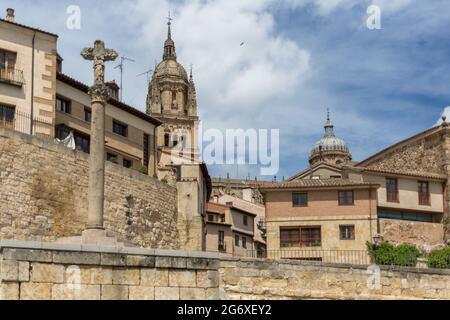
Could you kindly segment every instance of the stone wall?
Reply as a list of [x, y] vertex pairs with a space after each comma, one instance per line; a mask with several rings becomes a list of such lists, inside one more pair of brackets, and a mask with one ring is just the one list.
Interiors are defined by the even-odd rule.
[[143, 249], [64, 245], [10, 241], [0, 241], [0, 299], [25, 300], [33, 299], [146, 300], [177, 300], [222, 299], [226, 300], [249, 299], [396, 299], [450, 299], [450, 270], [415, 269], [409, 270], [381, 269], [379, 286], [369, 287], [368, 282], [372, 276], [364, 266], [321, 264], [303, 261], [276, 261], [248, 259], [225, 258], [217, 254]]
[[394, 244], [401, 244], [406, 243], [415, 245], [423, 251], [428, 252], [433, 249], [445, 245], [444, 240], [444, 226], [440, 223], [432, 223], [409, 221], [381, 219], [379, 219], [380, 233], [383, 237], [384, 240]]
[[[0, 238], [42, 241], [53, 241], [61, 237], [75, 236], [80, 235], [87, 221], [88, 155], [77, 151], [72, 151], [53, 142], [25, 135], [0, 128], [0, 214]], [[105, 226], [109, 232], [115, 233], [119, 240], [136, 245], [151, 248], [179, 248], [177, 224], [177, 190], [153, 178], [108, 162], [106, 166], [105, 187]]]

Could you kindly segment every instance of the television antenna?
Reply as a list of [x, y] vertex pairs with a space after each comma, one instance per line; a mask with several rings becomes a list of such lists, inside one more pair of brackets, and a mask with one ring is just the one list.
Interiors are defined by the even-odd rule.
[[121, 56], [120, 59], [121, 59], [121, 63], [113, 69], [120, 69], [120, 101], [123, 102], [123, 79], [124, 63], [125, 61], [136, 62], [136, 61], [130, 58], [123, 56]]
[[140, 77], [144, 75], [147, 75], [147, 82], [150, 82], [150, 74], [155, 70], [151, 69], [149, 70], [137, 75], [136, 77]]

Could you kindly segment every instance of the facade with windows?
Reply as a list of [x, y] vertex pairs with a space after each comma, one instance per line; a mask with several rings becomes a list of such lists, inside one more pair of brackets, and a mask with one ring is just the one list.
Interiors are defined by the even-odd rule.
[[[347, 179], [307, 179], [294, 181], [269, 184], [259, 187], [265, 198], [266, 212], [267, 238], [267, 251], [269, 256], [283, 257], [296, 259], [296, 252], [331, 250], [366, 250], [366, 241], [370, 241], [377, 231], [377, 184], [351, 181]], [[302, 256], [301, 259], [318, 258], [318, 256], [314, 255], [310, 257]]]
[[231, 202], [224, 204], [209, 202], [207, 206], [206, 223], [206, 251], [219, 252], [229, 255], [236, 256], [252, 257], [258, 254], [258, 240], [256, 239], [255, 224], [255, 220], [256, 214], [237, 207]]
[[[160, 125], [159, 121], [146, 114], [111, 97], [105, 109], [105, 137], [106, 159], [124, 167], [138, 170], [153, 176], [156, 171], [156, 133], [156, 128]], [[90, 98], [88, 94], [88, 86], [61, 73], [57, 73], [57, 91], [55, 107], [56, 112], [55, 123], [55, 136], [60, 139], [64, 139], [72, 131], [77, 148], [87, 153], [90, 151], [90, 133], [91, 117]], [[115, 85], [110, 90], [116, 90]]]
[[16, 21], [14, 10], [8, 9], [5, 19], [0, 19], [0, 126], [17, 131], [49, 138], [53, 138], [53, 123], [55, 115], [55, 105], [57, 58], [57, 35], [18, 23]]

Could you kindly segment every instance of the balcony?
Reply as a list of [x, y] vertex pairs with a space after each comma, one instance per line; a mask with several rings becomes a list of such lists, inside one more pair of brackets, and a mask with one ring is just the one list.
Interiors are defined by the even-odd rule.
[[0, 82], [10, 84], [16, 86], [21, 87], [25, 84], [24, 83], [23, 71], [21, 70], [9, 68], [0, 68]]

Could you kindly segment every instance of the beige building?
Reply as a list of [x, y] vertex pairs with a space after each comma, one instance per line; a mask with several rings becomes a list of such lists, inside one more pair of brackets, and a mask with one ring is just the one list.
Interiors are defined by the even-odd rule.
[[206, 251], [221, 252], [228, 255], [244, 257], [252, 257], [264, 254], [264, 248], [260, 248], [261, 239], [257, 236], [258, 230], [256, 227], [256, 221], [257, 215], [254, 213], [237, 206], [232, 202], [224, 204], [209, 202], [207, 207], [206, 224]]
[[313, 179], [311, 180], [300, 180], [263, 186], [260, 190], [265, 195], [267, 234], [267, 245], [268, 255], [277, 258], [300, 258], [305, 259], [322, 258], [323, 250], [328, 254], [335, 250], [366, 250], [366, 241], [370, 241], [377, 232], [377, 208], [376, 191], [379, 185], [369, 183], [355, 182], [344, 179]]
[[[117, 100], [118, 96], [118, 86], [113, 82], [106, 83], [110, 90], [110, 98], [105, 109], [105, 146], [107, 159], [127, 168], [131, 168], [150, 175], [154, 175], [156, 171], [156, 131], [161, 122], [142, 112], [128, 105]], [[88, 91], [88, 86], [62, 73], [57, 73], [57, 85], [55, 131], [55, 136], [60, 139], [67, 137], [72, 131], [78, 148], [89, 154], [90, 144], [90, 123], [91, 119], [90, 98]]]
[[15, 22], [15, 14], [13, 9], [8, 9], [6, 19], [0, 19], [0, 126], [8, 127], [20, 132], [49, 137], [53, 137], [53, 121], [55, 117], [54, 107], [56, 99], [57, 44], [57, 35]]

